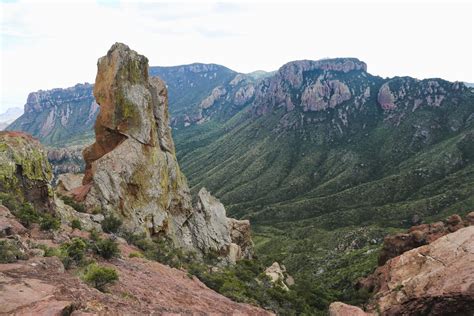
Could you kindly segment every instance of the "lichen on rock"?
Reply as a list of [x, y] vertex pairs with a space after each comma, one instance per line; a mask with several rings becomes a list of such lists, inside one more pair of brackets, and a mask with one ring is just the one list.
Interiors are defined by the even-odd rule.
[[22, 202], [29, 202], [33, 204], [37, 210], [50, 212], [54, 211], [54, 196], [50, 183], [52, 176], [51, 167], [47, 159], [46, 151], [40, 143], [30, 135], [22, 132], [9, 132], [5, 131], [0, 133], [0, 192], [5, 192], [13, 195]]

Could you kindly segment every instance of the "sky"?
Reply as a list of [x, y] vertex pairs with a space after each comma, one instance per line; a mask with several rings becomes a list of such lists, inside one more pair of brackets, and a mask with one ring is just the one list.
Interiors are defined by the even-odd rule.
[[59, 1], [55, 2], [0, 0], [1, 50], [0, 113], [13, 106], [24, 106], [29, 92], [60, 87], [68, 87], [80, 82], [94, 82], [97, 59], [105, 54], [113, 43], [121, 41], [148, 58], [152, 66], [169, 66], [197, 62], [221, 64], [240, 72], [259, 70], [271, 71], [292, 60], [343, 57], [355, 57], [366, 62], [370, 73], [384, 77], [402, 76], [406, 75], [418, 78], [440, 77], [448, 80], [474, 82], [473, 57], [473, 23], [474, 7], [471, 1], [401, 0], [395, 1], [332, 1], [280, 2], [274, 1], [208, 2], [193, 1], [173, 2], [139, 2], [109, 0], [93, 1]]

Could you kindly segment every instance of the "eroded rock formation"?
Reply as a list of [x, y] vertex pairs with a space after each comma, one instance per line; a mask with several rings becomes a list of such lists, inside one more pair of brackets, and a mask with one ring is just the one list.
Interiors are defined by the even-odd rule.
[[86, 165], [83, 187], [78, 190], [86, 205], [91, 209], [99, 208], [122, 218], [125, 230], [136, 233], [145, 232], [149, 235], [164, 235], [172, 239], [177, 246], [203, 253], [211, 251], [216, 252], [230, 262], [251, 255], [251, 245], [248, 222], [237, 225], [230, 225], [223, 206], [205, 190], [201, 190], [197, 207], [193, 208], [191, 198], [185, 177], [181, 172], [176, 159], [174, 146], [169, 125], [167, 91], [164, 83], [158, 78], [148, 76], [148, 60], [123, 44], [117, 43], [112, 46], [107, 55], [99, 59], [94, 94], [100, 108], [95, 127], [96, 139], [95, 143], [83, 151]]
[[38, 211], [54, 212], [54, 197], [50, 182], [52, 178], [51, 168], [47, 160], [46, 151], [39, 141], [33, 138], [32, 136], [22, 132], [8, 132], [4, 131], [0, 133], [0, 192], [5, 192], [13, 195], [18, 198], [21, 202], [29, 202], [33, 204]]

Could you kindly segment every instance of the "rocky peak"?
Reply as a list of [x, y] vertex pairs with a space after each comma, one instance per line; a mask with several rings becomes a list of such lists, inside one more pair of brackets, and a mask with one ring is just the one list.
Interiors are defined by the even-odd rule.
[[326, 59], [314, 61], [312, 60], [303, 60], [290, 62], [282, 66], [278, 71], [278, 73], [282, 78], [290, 83], [292, 87], [299, 88], [303, 81], [303, 72], [319, 70], [326, 71], [333, 71], [346, 73], [352, 71], [367, 71], [367, 65], [363, 62], [355, 58], [337, 58], [333, 59]]
[[193, 208], [186, 180], [179, 168], [169, 126], [167, 88], [161, 79], [148, 76], [148, 60], [123, 44], [117, 43], [108, 51], [107, 55], [99, 59], [94, 94], [101, 109], [95, 125], [96, 142], [84, 150], [86, 168], [82, 188], [70, 190], [77, 193], [76, 198], [83, 201], [89, 209], [101, 209], [106, 213], [121, 217], [124, 223], [123, 228], [129, 232], [165, 236], [171, 239], [177, 246], [202, 253], [211, 251], [216, 252], [228, 262], [251, 256], [249, 225], [237, 225], [225, 216], [225, 207], [204, 189], [199, 192], [199, 203]]

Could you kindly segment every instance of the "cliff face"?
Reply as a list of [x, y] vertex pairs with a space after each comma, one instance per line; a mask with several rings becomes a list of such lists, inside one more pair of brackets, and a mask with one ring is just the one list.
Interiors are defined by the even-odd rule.
[[93, 85], [87, 84], [78, 84], [73, 87], [62, 89], [42, 90], [30, 93], [24, 108], [24, 114], [12, 124], [8, 126], [7, 130], [20, 130], [28, 133], [40, 138], [43, 143], [47, 145], [63, 145], [67, 143], [82, 143], [84, 139], [92, 136], [90, 129], [98, 113], [98, 106], [92, 94]]
[[20, 202], [30, 202], [40, 211], [54, 212], [54, 198], [52, 189], [50, 183], [52, 176], [51, 168], [46, 155], [46, 151], [40, 143], [30, 135], [20, 132], [0, 132], [0, 192], [2, 192], [14, 195]]
[[[206, 192], [200, 195], [200, 204], [194, 210], [186, 180], [179, 168], [169, 126], [167, 90], [163, 82], [158, 78], [148, 76], [148, 60], [130, 49], [125, 45], [116, 43], [105, 56], [99, 59], [94, 95], [101, 108], [95, 126], [96, 140], [94, 144], [84, 150], [86, 166], [82, 192], [86, 191], [85, 204], [91, 209], [98, 208], [123, 218], [125, 230], [137, 233], [145, 232], [149, 235], [165, 235], [172, 239], [177, 246], [203, 253], [214, 251], [231, 261], [250, 254], [247, 245], [240, 246], [233, 242], [231, 235], [233, 225], [229, 225], [223, 206]], [[246, 230], [250, 230], [247, 222]]]

